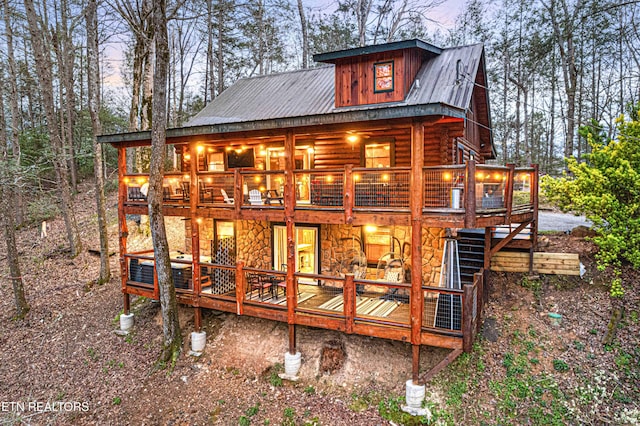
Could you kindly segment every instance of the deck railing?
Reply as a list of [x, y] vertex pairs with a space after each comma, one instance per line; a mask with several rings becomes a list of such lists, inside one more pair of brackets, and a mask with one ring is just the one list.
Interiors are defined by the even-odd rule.
[[[295, 315], [309, 315], [343, 323], [345, 331], [349, 333], [357, 332], [357, 327], [395, 327], [400, 330], [410, 328], [412, 323], [411, 314], [411, 284], [367, 279], [356, 279], [352, 273], [342, 276], [296, 273], [293, 284], [296, 304]], [[226, 309], [242, 314], [251, 306], [250, 315], [260, 316], [263, 309], [267, 317], [272, 318], [267, 312], [278, 312], [282, 315], [288, 310], [287, 283], [287, 272], [283, 271], [245, 267], [242, 261], [233, 266], [217, 264], [205, 261], [193, 262], [187, 254], [183, 259], [172, 257], [171, 264], [176, 291], [185, 303], [190, 303], [198, 297], [217, 300], [226, 304]], [[482, 314], [483, 271], [475, 274], [473, 283], [464, 285], [462, 290], [439, 288], [423, 284], [421, 290], [424, 306], [422, 313], [422, 331], [462, 339], [465, 350], [469, 350], [478, 331]], [[125, 292], [159, 298], [158, 284], [152, 249], [124, 255], [127, 279]], [[191, 275], [196, 264], [200, 272], [200, 285], [194, 288], [195, 276]]]
[[284, 204], [283, 200], [284, 192], [285, 176], [283, 171], [241, 171], [239, 186], [242, 190], [242, 196], [238, 199], [242, 200], [241, 206], [271, 206], [283, 208]]
[[[503, 217], [507, 224], [511, 215], [534, 212], [537, 201], [537, 167], [516, 168], [512, 165], [504, 166], [478, 164], [469, 160], [465, 165], [433, 166], [423, 168], [423, 214], [445, 218], [451, 222], [464, 222], [465, 227], [474, 227], [478, 218]], [[347, 219], [352, 218], [354, 210], [359, 213], [386, 211], [399, 214], [409, 213], [412, 190], [409, 168], [356, 168], [348, 165], [341, 169], [294, 170], [293, 175], [295, 209], [301, 210], [309, 209], [333, 211], [341, 210]], [[284, 209], [286, 174], [282, 171], [261, 171], [236, 169], [232, 172], [199, 172], [195, 174], [196, 188], [192, 188], [193, 175], [172, 173], [164, 176], [163, 203], [169, 207], [188, 207], [193, 193], [197, 198], [197, 206], [204, 208], [234, 208], [238, 213], [243, 209]], [[139, 174], [124, 175], [125, 191], [125, 203], [130, 206], [145, 205], [147, 201], [145, 184], [149, 175]]]
[[198, 173], [197, 177], [198, 181], [198, 205], [206, 206], [228, 207], [234, 205], [234, 191], [235, 183], [234, 172], [219, 172], [206, 172]]
[[423, 168], [424, 182], [424, 206], [425, 211], [447, 211], [460, 213], [464, 212], [465, 204], [465, 200], [463, 196], [465, 185], [465, 165], [456, 165], [454, 166], [447, 166], [427, 167]]
[[507, 180], [510, 174], [510, 168], [502, 166], [491, 166], [479, 164], [476, 167], [475, 179], [476, 211], [494, 211], [507, 208], [505, 201], [506, 197]]

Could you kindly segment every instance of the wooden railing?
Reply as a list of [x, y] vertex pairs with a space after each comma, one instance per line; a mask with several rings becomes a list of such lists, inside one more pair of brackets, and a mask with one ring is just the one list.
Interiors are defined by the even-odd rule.
[[[173, 173], [165, 175], [163, 191], [164, 205], [185, 207], [190, 205], [190, 196], [195, 193], [198, 199], [197, 206], [204, 208], [234, 208], [238, 213], [243, 209], [284, 209], [285, 191], [294, 191], [294, 210], [340, 210], [346, 218], [352, 218], [354, 210], [363, 213], [381, 211], [408, 215], [412, 191], [409, 168], [356, 168], [348, 165], [341, 169], [294, 170], [292, 188], [286, 188], [286, 174], [282, 171], [250, 171], [237, 169], [232, 172], [201, 172], [194, 174], [196, 189], [191, 188], [193, 176]], [[538, 177], [537, 167], [516, 168], [512, 165], [500, 166], [478, 164], [469, 160], [465, 165], [423, 167], [423, 198], [422, 211], [425, 216], [434, 215], [446, 216], [450, 221], [463, 222], [464, 227], [475, 227], [478, 217], [501, 216], [507, 224], [511, 215], [533, 212], [537, 203]], [[131, 174], [124, 177], [126, 198], [125, 203], [129, 205], [144, 205], [147, 201], [144, 185], [148, 180], [148, 174]]]
[[[295, 273], [294, 287], [295, 301], [313, 301], [304, 307], [295, 305], [296, 314], [342, 321], [346, 332], [353, 332], [357, 324], [367, 324], [371, 326], [409, 328], [411, 323], [411, 284], [364, 279], [356, 279], [352, 273], [341, 276]], [[198, 261], [201, 285], [197, 289], [192, 285], [196, 281], [191, 274], [194, 261], [172, 258], [172, 271], [177, 293], [185, 296], [204, 297], [229, 302], [242, 314], [246, 304], [271, 310], [288, 310], [286, 294], [286, 272], [282, 271], [247, 267], [241, 262], [234, 266]], [[463, 346], [467, 351], [478, 333], [483, 304], [483, 271], [474, 275], [473, 284], [466, 284], [462, 290], [451, 289], [422, 285], [422, 294], [424, 298], [422, 317], [422, 331], [463, 339]], [[127, 292], [159, 298], [159, 292], [153, 252], [149, 250], [137, 253], [126, 254]], [[313, 289], [314, 293], [301, 292], [300, 279], [313, 280], [318, 284], [305, 289]]]

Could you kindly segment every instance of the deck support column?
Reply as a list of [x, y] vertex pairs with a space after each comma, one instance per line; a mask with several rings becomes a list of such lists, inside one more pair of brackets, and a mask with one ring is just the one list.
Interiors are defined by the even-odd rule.
[[122, 335], [128, 334], [133, 325], [134, 316], [130, 311], [130, 296], [127, 292], [127, 283], [129, 275], [129, 266], [125, 255], [127, 252], [127, 245], [128, 229], [126, 221], [126, 216], [124, 212], [124, 207], [127, 197], [127, 186], [124, 180], [126, 169], [126, 148], [120, 147], [118, 150], [118, 210], [119, 232], [120, 269], [121, 277], [121, 289], [123, 293], [123, 312], [120, 316], [120, 329], [115, 332]]
[[295, 310], [297, 305], [297, 284], [295, 280], [295, 227], [294, 218], [296, 197], [295, 192], [294, 172], [295, 166], [295, 137], [293, 131], [287, 130], [285, 134], [284, 144], [285, 160], [285, 194], [284, 192], [285, 206], [284, 213], [285, 217], [287, 241], [287, 262], [286, 285], [288, 336], [288, 351], [284, 354], [285, 373], [280, 377], [291, 380], [296, 380], [299, 371], [301, 360], [301, 354], [297, 351], [296, 342]]
[[423, 175], [424, 157], [424, 142], [425, 126], [423, 120], [417, 120], [412, 123], [411, 130], [411, 166], [410, 185], [411, 191], [410, 200], [411, 222], [411, 282], [410, 313], [412, 356], [412, 380], [414, 385], [419, 385], [420, 378], [419, 374], [421, 334], [424, 299], [422, 295], [422, 210], [424, 203], [424, 179]]

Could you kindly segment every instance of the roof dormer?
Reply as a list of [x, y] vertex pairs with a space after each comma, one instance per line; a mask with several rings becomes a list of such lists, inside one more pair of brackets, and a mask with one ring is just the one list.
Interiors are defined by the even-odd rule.
[[335, 64], [335, 108], [403, 101], [407, 95], [423, 62], [427, 59], [440, 55], [442, 49], [417, 39], [362, 47], [320, 54], [313, 56], [314, 61]]

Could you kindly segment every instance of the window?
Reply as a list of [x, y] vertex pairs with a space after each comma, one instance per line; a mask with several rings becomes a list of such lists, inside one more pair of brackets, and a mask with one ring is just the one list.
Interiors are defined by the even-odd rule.
[[374, 63], [374, 93], [392, 92], [394, 89], [394, 61], [385, 61], [385, 62]]
[[364, 146], [364, 156], [365, 162], [364, 167], [371, 168], [377, 168], [392, 167], [394, 162], [394, 158], [392, 158], [392, 146], [391, 142], [386, 142], [382, 143], [369, 143]]

